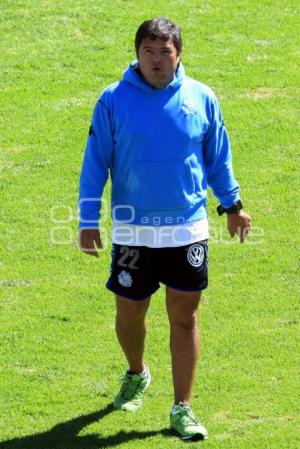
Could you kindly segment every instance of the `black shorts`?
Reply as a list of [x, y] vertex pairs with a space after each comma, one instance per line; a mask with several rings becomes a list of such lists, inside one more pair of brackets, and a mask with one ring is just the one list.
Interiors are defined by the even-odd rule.
[[151, 248], [143, 246], [130, 246], [113, 244], [112, 251], [112, 255], [111, 274], [107, 282], [106, 287], [119, 296], [135, 300], [142, 300], [147, 298], [153, 294], [159, 287], [161, 283], [178, 290], [187, 291], [199, 291], [207, 288], [208, 282], [208, 251], [207, 240], [193, 243], [186, 246], [167, 248]]

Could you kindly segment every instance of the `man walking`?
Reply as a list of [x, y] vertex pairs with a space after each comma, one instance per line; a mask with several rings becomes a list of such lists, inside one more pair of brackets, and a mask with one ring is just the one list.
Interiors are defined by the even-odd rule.
[[144, 344], [146, 332], [146, 315], [152, 296], [162, 282], [166, 287], [166, 304], [170, 327], [170, 344], [174, 393], [174, 402], [170, 415], [170, 426], [183, 439], [194, 440], [208, 438], [207, 431], [194, 415], [190, 405], [191, 393], [199, 351], [200, 340], [197, 322], [197, 312], [202, 290], [207, 287], [207, 250], [208, 228], [206, 209], [207, 186], [211, 187], [220, 202], [218, 214], [226, 213], [230, 236], [238, 234], [242, 243], [250, 228], [251, 217], [243, 212], [239, 194], [239, 187], [232, 170], [230, 145], [218, 102], [213, 92], [205, 85], [186, 76], [181, 60], [182, 44], [179, 27], [164, 17], [143, 22], [136, 33], [135, 42], [137, 60], [131, 63], [125, 72], [122, 80], [111, 85], [101, 95], [95, 108], [85, 153], [80, 180], [80, 247], [85, 253], [98, 257], [97, 249], [102, 247], [98, 225], [103, 189], [109, 174], [112, 182], [111, 199], [113, 226], [113, 241], [111, 274], [106, 287], [116, 294], [116, 331], [119, 342], [128, 362], [128, 367], [121, 389], [114, 402], [115, 408], [134, 412], [141, 407], [143, 394], [151, 382], [149, 369], [144, 360]]

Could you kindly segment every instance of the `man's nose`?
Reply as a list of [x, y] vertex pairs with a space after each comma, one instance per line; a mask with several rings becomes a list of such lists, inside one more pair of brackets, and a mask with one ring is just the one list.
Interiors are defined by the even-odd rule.
[[155, 51], [153, 54], [153, 62], [157, 63], [160, 62], [161, 62], [161, 55], [158, 51], [157, 54]]

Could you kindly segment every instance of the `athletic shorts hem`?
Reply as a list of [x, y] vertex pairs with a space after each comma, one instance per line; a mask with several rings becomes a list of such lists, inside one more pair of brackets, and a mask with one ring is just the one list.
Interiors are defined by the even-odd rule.
[[144, 296], [140, 298], [135, 297], [135, 298], [127, 296], [122, 293], [116, 289], [113, 288], [107, 285], [106, 284], [106, 288], [117, 295], [126, 299], [134, 301], [143, 301], [150, 297], [151, 296], [160, 288], [159, 286], [156, 288], [146, 296]]
[[161, 283], [165, 285], [167, 287], [169, 287], [175, 290], [189, 292], [197, 292], [205, 290], [209, 287], [208, 286], [207, 284], [205, 287], [195, 289], [181, 288], [170, 284], [164, 283], [162, 280]]

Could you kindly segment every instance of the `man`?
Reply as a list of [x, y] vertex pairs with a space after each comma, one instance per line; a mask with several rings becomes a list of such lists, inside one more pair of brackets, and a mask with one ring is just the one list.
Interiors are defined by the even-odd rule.
[[227, 213], [228, 227], [231, 236], [238, 234], [242, 243], [250, 228], [251, 217], [242, 211], [238, 184], [233, 176], [230, 146], [217, 99], [208, 87], [186, 76], [181, 60], [182, 46], [179, 28], [166, 18], [160, 18], [143, 22], [136, 33], [135, 43], [137, 58], [124, 73], [122, 80], [109, 86], [101, 95], [95, 108], [85, 153], [80, 182], [80, 233], [79, 242], [82, 250], [88, 254], [98, 257], [97, 249], [102, 247], [98, 224], [102, 192], [110, 172], [112, 182], [111, 199], [113, 226], [113, 244], [111, 274], [106, 286], [116, 294], [116, 331], [119, 342], [128, 362], [128, 368], [121, 389], [114, 402], [114, 408], [132, 411], [141, 408], [143, 395], [151, 380], [149, 370], [143, 358], [146, 329], [145, 318], [151, 296], [159, 287], [159, 283], [165, 284], [167, 312], [170, 324], [170, 344], [174, 393], [174, 402], [170, 416], [170, 426], [183, 439], [194, 440], [208, 438], [207, 430], [196, 418], [190, 406], [191, 392], [199, 350], [199, 333], [197, 323], [197, 311], [202, 290], [207, 287], [207, 245], [208, 231], [206, 211], [207, 184], [220, 201], [219, 214]]

